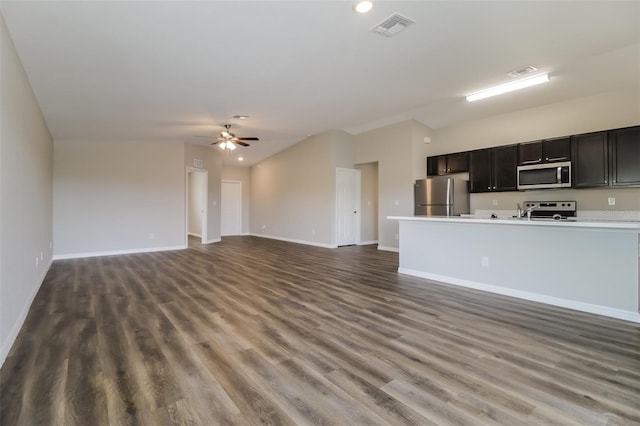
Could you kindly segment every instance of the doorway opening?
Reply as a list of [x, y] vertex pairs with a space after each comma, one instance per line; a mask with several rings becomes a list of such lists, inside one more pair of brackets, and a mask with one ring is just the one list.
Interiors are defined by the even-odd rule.
[[240, 235], [242, 234], [242, 181], [224, 180], [221, 183], [221, 236]]
[[203, 245], [207, 240], [207, 215], [208, 193], [208, 172], [205, 170], [187, 167], [186, 182], [186, 222], [185, 243], [188, 247], [189, 236], [199, 238]]
[[379, 222], [379, 205], [378, 198], [379, 194], [378, 181], [378, 162], [367, 163], [359, 164], [355, 166], [361, 173], [361, 204], [360, 209], [361, 215], [361, 240], [358, 244], [367, 245], [378, 244]]

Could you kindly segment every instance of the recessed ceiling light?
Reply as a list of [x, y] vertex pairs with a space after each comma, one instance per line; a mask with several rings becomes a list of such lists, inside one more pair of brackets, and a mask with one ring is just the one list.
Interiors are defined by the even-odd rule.
[[353, 6], [353, 9], [357, 12], [363, 14], [368, 12], [372, 9], [373, 5], [372, 1], [365, 0], [364, 1], [360, 1]]
[[234, 115], [233, 118], [241, 120], [245, 120], [249, 118], [249, 116], [243, 115]]
[[470, 95], [466, 96], [467, 101], [471, 102], [482, 99], [506, 93], [539, 84], [550, 81], [547, 73], [519, 80], [496, 86], [476, 92]]
[[245, 159], [242, 157], [238, 157], [238, 161], [242, 161]]

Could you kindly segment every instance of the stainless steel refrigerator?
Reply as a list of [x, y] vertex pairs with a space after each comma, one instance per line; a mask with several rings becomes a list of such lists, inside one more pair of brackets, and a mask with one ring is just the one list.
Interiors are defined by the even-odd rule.
[[456, 216], [469, 213], [469, 202], [468, 181], [461, 179], [443, 176], [416, 180], [414, 187], [415, 215], [440, 216]]

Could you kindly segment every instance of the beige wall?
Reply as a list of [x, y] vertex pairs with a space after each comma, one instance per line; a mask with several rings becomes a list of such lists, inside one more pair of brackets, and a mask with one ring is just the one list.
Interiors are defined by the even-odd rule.
[[220, 223], [221, 211], [220, 207], [221, 187], [221, 177], [222, 165], [221, 152], [208, 146], [188, 143], [184, 143], [184, 165], [187, 167], [194, 167], [194, 160], [202, 160], [202, 169], [208, 171], [208, 194], [207, 217], [206, 221], [207, 225], [207, 243], [220, 241]]
[[361, 242], [366, 243], [378, 243], [378, 162], [362, 164], [355, 166], [361, 173]]
[[54, 252], [57, 257], [72, 257], [114, 252], [152, 250], [185, 247], [185, 189], [184, 144], [180, 142], [119, 142], [87, 143], [80, 141], [54, 141]]
[[[640, 93], [636, 90], [614, 91], [526, 110], [490, 117], [440, 129], [433, 131], [432, 143], [428, 145], [427, 155], [433, 155], [556, 137], [640, 124]], [[607, 189], [555, 190], [478, 194], [471, 194], [471, 210], [504, 210], [515, 209], [516, 203], [528, 200], [574, 200], [578, 202], [578, 211], [611, 211], [640, 210], [640, 188], [629, 188], [615, 189]], [[616, 197], [616, 206], [608, 206], [607, 197]]]
[[49, 267], [52, 258], [53, 162], [53, 143], [39, 106], [3, 21], [0, 15], [0, 90], [2, 94], [0, 105], [0, 365], [3, 363], [25, 318], [31, 303]]
[[334, 131], [312, 136], [297, 144], [251, 167], [251, 206], [250, 233], [320, 245], [335, 246], [335, 176], [337, 167], [353, 167], [351, 138], [347, 133]]
[[[410, 120], [367, 132], [354, 136], [355, 164], [378, 162], [378, 235], [379, 247], [397, 249], [398, 245], [398, 225], [397, 221], [385, 219], [387, 216], [398, 215], [402, 216], [413, 215], [413, 184], [415, 179], [426, 176], [426, 150], [423, 138], [430, 134], [430, 129], [414, 120]], [[419, 155], [423, 156], [421, 161], [416, 160]]]
[[242, 188], [242, 209], [241, 232], [244, 234], [249, 233], [250, 225], [250, 167], [223, 167], [221, 176], [222, 180], [240, 181]]

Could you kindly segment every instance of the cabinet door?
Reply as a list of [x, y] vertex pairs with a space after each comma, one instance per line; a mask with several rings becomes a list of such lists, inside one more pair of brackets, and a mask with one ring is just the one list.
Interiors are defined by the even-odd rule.
[[616, 186], [631, 185], [640, 185], [640, 126], [615, 130], [610, 132], [610, 137], [609, 142], [611, 159], [612, 185]]
[[469, 154], [469, 166], [470, 188], [470, 192], [487, 192], [492, 190], [491, 161], [491, 149], [484, 149], [480, 150], [472, 151]]
[[439, 155], [437, 156], [432, 156], [427, 158], [427, 173], [429, 176], [438, 175], [443, 175], [447, 173], [447, 155]]
[[518, 165], [522, 165], [535, 164], [542, 163], [543, 156], [542, 149], [542, 142], [538, 141], [539, 142], [534, 142], [522, 143], [518, 145]]
[[554, 139], [544, 140], [542, 143], [543, 162], [550, 162], [571, 161], [571, 137], [563, 137]]
[[597, 132], [593, 133], [573, 136], [571, 149], [572, 153], [573, 186], [577, 188], [584, 187], [589, 187], [608, 186], [608, 157], [607, 132]]
[[517, 190], [517, 155], [518, 153], [516, 144], [515, 145], [507, 146], [493, 148], [493, 190], [502, 191], [512, 191]]
[[447, 154], [447, 173], [453, 173], [468, 172], [468, 152], [463, 152], [459, 153]]
[[429, 156], [431, 157], [427, 157], [427, 176], [434, 176], [438, 175], [438, 156]]

